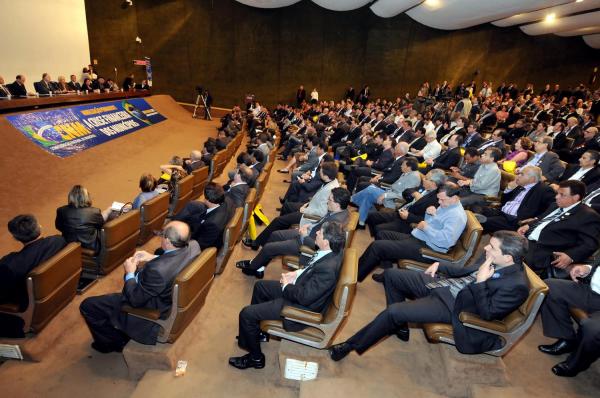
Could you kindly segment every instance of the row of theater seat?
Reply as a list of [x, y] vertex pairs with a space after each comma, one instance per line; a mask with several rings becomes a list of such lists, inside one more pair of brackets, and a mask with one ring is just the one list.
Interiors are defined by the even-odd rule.
[[[5, 304], [0, 305], [0, 311], [21, 317], [24, 321], [24, 331], [38, 333], [75, 297], [81, 277], [97, 278], [108, 274], [135, 252], [137, 246], [146, 243], [153, 235], [153, 231], [160, 229], [169, 215], [169, 193], [164, 193], [142, 204], [140, 210], [132, 210], [105, 224], [100, 233], [101, 247], [97, 254], [82, 248], [79, 243], [70, 243], [58, 253], [32, 270], [27, 277], [26, 282], [29, 304], [27, 308], [21, 311], [17, 305]], [[216, 248], [209, 248], [205, 250], [176, 277], [173, 293], [173, 308], [167, 320], [159, 320], [158, 315], [150, 311], [135, 309], [135, 316], [146, 316], [160, 324], [163, 328], [159, 341], [173, 343], [191, 321], [202, 306], [215, 275], [219, 257], [223, 266], [227, 260], [234, 243], [240, 239], [242, 215], [252, 210], [238, 208], [225, 231], [226, 236], [233, 236], [233, 240], [227, 239], [231, 244], [225, 245], [218, 255]], [[181, 210], [190, 200], [199, 198], [207, 183], [221, 174], [226, 164], [233, 156], [243, 141], [245, 134], [239, 133], [224, 150], [218, 152], [213, 158], [210, 167], [204, 167], [178, 182], [174, 209]]]

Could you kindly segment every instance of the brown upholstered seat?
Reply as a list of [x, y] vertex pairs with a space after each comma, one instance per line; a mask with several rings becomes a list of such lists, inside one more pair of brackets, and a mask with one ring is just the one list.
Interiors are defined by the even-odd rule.
[[220, 274], [222, 273], [233, 250], [237, 242], [240, 240], [241, 236], [243, 212], [243, 208], [236, 208], [234, 215], [233, 215], [223, 233], [223, 245], [217, 257], [217, 263], [216, 274]]
[[[350, 211], [348, 222], [345, 228], [345, 248], [350, 248], [352, 243], [358, 222], [359, 218], [359, 213], [354, 211]], [[284, 267], [298, 269], [300, 266], [300, 257], [297, 255], [286, 255], [282, 257], [282, 264]], [[314, 251], [312, 249], [302, 245], [301, 250], [301, 254], [311, 257]], [[314, 219], [315, 222], [319, 220], [318, 218]]]
[[193, 171], [192, 173], [194, 178], [191, 200], [195, 200], [199, 198], [203, 193], [204, 189], [208, 182], [209, 172], [209, 166], [205, 166]]
[[138, 245], [141, 245], [145, 243], [153, 236], [153, 232], [161, 229], [168, 214], [169, 202], [169, 192], [165, 192], [145, 202], [140, 207], [140, 218], [141, 222], [140, 227], [140, 234], [138, 240]]
[[[475, 314], [463, 312], [459, 313], [459, 319], [465, 326], [500, 336], [504, 343], [500, 349], [487, 352], [487, 354], [497, 356], [504, 356], [533, 324], [537, 313], [548, 291], [548, 287], [529, 267], [525, 266], [526, 273], [529, 284], [529, 295], [524, 303], [502, 320], [485, 321]], [[451, 344], [454, 344], [453, 331], [451, 324], [435, 323], [429, 323], [423, 325], [424, 332], [429, 341], [435, 343], [443, 342]]]
[[589, 314], [585, 311], [579, 308], [573, 307], [570, 308], [570, 313], [572, 317], [577, 323], [582, 323], [580, 322], [586, 319], [589, 318]]
[[257, 191], [255, 188], [251, 188], [248, 192], [245, 202], [243, 210], [242, 225], [242, 231], [244, 231], [247, 227], [250, 216], [251, 216], [257, 201]]
[[95, 278], [102, 275], [105, 275], [124, 262], [124, 260], [134, 254], [140, 233], [140, 210], [132, 210], [115, 219], [106, 223], [100, 232], [100, 249], [95, 256], [92, 250], [82, 250], [83, 270], [84, 276]]
[[259, 175], [256, 181], [255, 186], [255, 187], [257, 191], [257, 204], [261, 200], [266, 184], [267, 177], [267, 173], [263, 170]]
[[27, 309], [21, 310], [17, 304], [6, 304], [0, 305], [0, 312], [10, 314], [22, 318], [24, 322], [24, 332], [39, 332], [51, 321], [54, 316], [72, 300], [76, 293], [82, 265], [81, 258], [81, 247], [79, 243], [70, 243], [66, 247], [44, 262], [40, 264], [29, 273], [26, 280], [26, 284], [29, 301]]
[[158, 319], [158, 311], [149, 309], [125, 306], [121, 309], [130, 314], [156, 323], [162, 327], [158, 337], [158, 343], [174, 343], [192, 321], [203, 306], [213, 280], [216, 266], [216, 248], [211, 247], [202, 251], [200, 255], [182, 270], [175, 279], [172, 291], [172, 307], [166, 319]]
[[281, 316], [287, 319], [306, 325], [306, 329], [296, 332], [289, 332], [284, 329], [282, 320], [270, 320], [261, 322], [261, 329], [266, 333], [316, 348], [322, 349], [330, 346], [336, 334], [343, 324], [350, 312], [356, 291], [358, 267], [358, 257], [355, 249], [350, 248], [345, 250], [344, 257], [337, 284], [331, 301], [326, 309], [322, 314], [287, 306], [282, 309]]
[[461, 266], [467, 263], [474, 253], [481, 237], [483, 229], [479, 222], [471, 211], [466, 211], [467, 217], [467, 221], [465, 229], [456, 244], [446, 253], [440, 253], [428, 248], [421, 248], [420, 250], [423, 257], [431, 259], [435, 261], [444, 261]]
[[169, 212], [169, 216], [175, 215], [181, 211], [190, 200], [193, 192], [194, 176], [192, 175], [188, 175], [177, 182], [176, 196], [173, 201], [170, 205]]

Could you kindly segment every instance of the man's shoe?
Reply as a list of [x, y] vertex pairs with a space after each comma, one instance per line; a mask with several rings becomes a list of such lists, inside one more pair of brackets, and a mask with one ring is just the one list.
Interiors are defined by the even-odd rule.
[[122, 352], [123, 347], [118, 347], [105, 345], [95, 341], [91, 343], [91, 347], [98, 352], [99, 352], [104, 354], [114, 352]]
[[552, 366], [552, 371], [555, 375], [563, 377], [572, 377], [576, 376], [579, 372], [579, 371], [580, 370], [571, 368], [567, 363], [568, 362], [561, 362], [553, 367]]
[[264, 277], [264, 271], [259, 271], [252, 269], [246, 268], [242, 268], [242, 273], [246, 274], [245, 275], [257, 277], [255, 278], [259, 279], [263, 279]]
[[279, 197], [279, 201], [281, 205], [282, 204], [283, 205], [285, 201], [286, 200], [282, 197]]
[[265, 367], [265, 357], [263, 353], [259, 359], [252, 359], [251, 354], [247, 354], [240, 357], [233, 357], [229, 358], [229, 364], [234, 367], [242, 370], [250, 368], [261, 369]]
[[357, 230], [364, 230], [366, 229], [366, 225], [364, 224], [362, 224], [358, 223], [356, 227]]
[[236, 267], [242, 269], [251, 269], [251, 260], [243, 260], [236, 262]]
[[255, 251], [257, 251], [259, 247], [258, 246], [253, 239], [245, 238], [243, 239], [242, 240], [242, 244], [246, 247], [251, 249]]
[[330, 347], [328, 351], [329, 351], [330, 356], [333, 361], [339, 361], [346, 357], [353, 349], [351, 345], [346, 342], [342, 342], [344, 343], [337, 344]]
[[560, 355], [572, 352], [576, 348], [576, 344], [573, 340], [558, 339], [555, 343], [548, 345], [539, 345], [538, 348], [541, 352], [551, 355]]
[[405, 325], [396, 331], [396, 336], [401, 340], [408, 343], [410, 335], [410, 330], [407, 325]]
[[277, 172], [280, 173], [285, 174], [289, 174], [289, 170], [285, 169], [278, 169]]
[[[261, 331], [260, 333], [259, 331], [259, 342], [263, 343], [264, 342], [269, 342], [270, 338], [270, 335]], [[239, 340], [239, 336], [235, 336], [236, 340]]]
[[382, 272], [380, 273], [373, 273], [372, 275], [372, 279], [377, 282], [379, 283], [383, 283], [384, 281], [384, 273]]

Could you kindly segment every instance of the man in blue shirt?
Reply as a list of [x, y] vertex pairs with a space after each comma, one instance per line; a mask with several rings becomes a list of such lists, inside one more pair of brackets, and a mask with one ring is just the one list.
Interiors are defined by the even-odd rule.
[[467, 220], [465, 211], [460, 202], [459, 189], [455, 183], [447, 183], [439, 189], [437, 196], [440, 206], [436, 209], [433, 205], [426, 210], [425, 219], [417, 224], [410, 235], [396, 232], [384, 231], [377, 234], [377, 240], [371, 243], [359, 260], [358, 280], [362, 281], [374, 268], [382, 262], [395, 261], [401, 259], [410, 259], [422, 262], [430, 263], [434, 261], [423, 257], [420, 252], [421, 248], [428, 247], [433, 250], [444, 254], [457, 242], [465, 228]]

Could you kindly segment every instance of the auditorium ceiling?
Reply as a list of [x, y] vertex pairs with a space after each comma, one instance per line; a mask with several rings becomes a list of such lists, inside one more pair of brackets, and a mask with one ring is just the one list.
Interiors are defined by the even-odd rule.
[[[375, 15], [384, 18], [390, 18], [403, 13], [420, 23], [429, 27], [445, 30], [457, 30], [487, 23], [500, 27], [519, 26], [524, 33], [532, 36], [552, 34], [563, 36], [581, 36], [587, 45], [600, 50], [600, 0], [434, 0], [311, 0], [316, 4], [329, 10], [342, 12], [368, 6]], [[241, 3], [258, 8], [277, 8], [289, 6], [299, 2], [301, 0], [236, 0]]]

